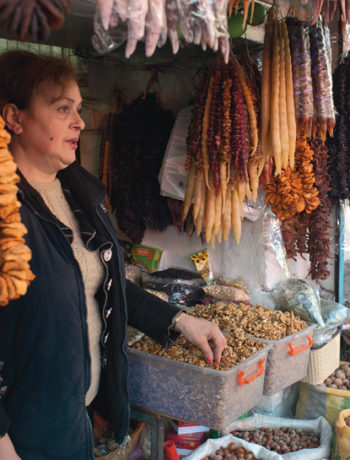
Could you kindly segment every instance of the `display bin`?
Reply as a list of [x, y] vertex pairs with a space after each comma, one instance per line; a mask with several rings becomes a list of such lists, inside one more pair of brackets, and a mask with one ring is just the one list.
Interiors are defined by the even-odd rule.
[[311, 349], [309, 361], [306, 375], [303, 381], [314, 385], [318, 385], [324, 382], [324, 380], [338, 368], [340, 364], [340, 329], [328, 344], [326, 344], [320, 348], [315, 350]]
[[255, 340], [261, 341], [271, 345], [271, 347], [267, 359], [263, 395], [270, 395], [280, 391], [298, 381], [302, 379], [306, 376], [310, 354], [310, 350], [312, 346], [312, 336], [316, 325], [313, 325], [279, 340], [270, 340], [252, 337]]
[[267, 344], [264, 348], [253, 354], [243, 362], [226, 371], [221, 371], [180, 362], [128, 348], [129, 368], [128, 384], [131, 404], [169, 417], [210, 427], [217, 430], [223, 429], [246, 412], [259, 403], [262, 396], [264, 382], [266, 358], [271, 346]]

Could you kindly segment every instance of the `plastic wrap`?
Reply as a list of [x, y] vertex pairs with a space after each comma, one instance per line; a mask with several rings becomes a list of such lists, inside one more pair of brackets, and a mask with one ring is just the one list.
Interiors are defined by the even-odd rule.
[[314, 115], [311, 67], [309, 31], [309, 27], [307, 24], [292, 18], [288, 18], [287, 23], [290, 42], [290, 46], [293, 74], [293, 84], [295, 107], [295, 111], [299, 133], [311, 134], [312, 120]]
[[105, 53], [112, 51], [126, 41], [125, 55], [128, 59], [134, 52], [139, 41], [144, 40], [145, 44], [145, 52], [147, 57], [152, 56], [156, 48], [164, 45], [169, 35], [174, 54], [179, 50], [178, 28], [182, 33], [185, 41], [206, 47], [207, 45], [215, 51], [220, 49], [226, 62], [228, 62], [229, 54], [227, 10], [228, 0], [122, 0], [115, 1], [111, 0], [98, 0], [94, 21], [94, 35], [92, 39], [93, 45], [98, 52]]
[[314, 122], [316, 122], [321, 139], [325, 141], [327, 130], [332, 136], [335, 123], [335, 117], [333, 97], [332, 78], [331, 55], [331, 51], [329, 35], [329, 31], [327, 27], [323, 28], [321, 19], [319, 19], [315, 25], [310, 27], [311, 70], [312, 74], [314, 105]]
[[[289, 271], [287, 263], [286, 254], [283, 241], [280, 222], [272, 212], [268, 206], [264, 212], [263, 221], [263, 243], [266, 250], [272, 254], [282, 270], [284, 277], [287, 278], [289, 277]], [[283, 276], [280, 277], [283, 279]]]

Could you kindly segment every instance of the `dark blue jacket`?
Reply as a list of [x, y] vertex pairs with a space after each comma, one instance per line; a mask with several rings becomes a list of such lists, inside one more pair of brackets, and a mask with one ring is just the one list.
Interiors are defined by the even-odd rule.
[[[19, 194], [22, 220], [27, 228], [26, 243], [32, 250], [31, 268], [36, 277], [29, 287], [26, 295], [4, 307], [0, 307], [0, 360], [3, 364], [0, 372], [0, 415], [0, 434], [8, 432], [20, 457], [24, 460], [93, 460], [92, 430], [85, 406], [85, 395], [90, 383], [90, 361], [86, 317], [86, 304], [81, 272], [71, 250], [72, 231], [54, 217], [39, 195], [22, 177]], [[168, 327], [177, 309], [156, 298], [125, 279], [122, 253], [103, 201], [104, 188], [97, 179], [77, 164], [73, 164], [58, 174], [65, 196], [79, 222], [81, 235], [88, 249], [100, 249], [102, 263], [105, 267], [105, 279], [97, 294], [103, 325], [101, 339], [102, 368], [99, 391], [94, 404], [101, 414], [112, 423], [117, 441], [121, 443], [126, 435], [129, 424], [129, 407], [127, 389], [127, 370], [126, 337], [127, 323], [145, 332], [159, 342], [164, 344], [176, 337], [168, 334]]]

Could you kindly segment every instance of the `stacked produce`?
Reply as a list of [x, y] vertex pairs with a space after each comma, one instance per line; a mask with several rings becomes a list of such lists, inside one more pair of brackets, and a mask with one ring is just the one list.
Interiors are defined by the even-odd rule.
[[312, 162], [314, 154], [305, 138], [297, 140], [295, 154], [295, 166], [293, 170], [290, 166], [285, 168], [276, 176], [271, 178], [270, 183], [265, 187], [266, 195], [266, 202], [270, 203], [272, 210], [280, 220], [284, 220], [304, 211], [308, 214], [315, 210], [319, 206], [320, 202], [318, 195], [319, 193], [315, 185], [315, 179]]
[[170, 112], [164, 111], [160, 106], [157, 96], [153, 93], [149, 93], [146, 97], [140, 97], [127, 106], [123, 112], [114, 115], [112, 129], [113, 135], [108, 142], [102, 140], [102, 145], [108, 146], [111, 150], [110, 160], [105, 162], [104, 155], [109, 152], [105, 149], [101, 153], [100, 163], [108, 165], [108, 176], [106, 180], [109, 185], [108, 197], [116, 217], [119, 228], [135, 243], [141, 243], [146, 229], [162, 230], [171, 223], [171, 216], [165, 198], [160, 196], [160, 187], [157, 179], [162, 162], [163, 156], [173, 124], [173, 118]]
[[316, 280], [328, 278], [329, 274], [327, 267], [330, 255], [330, 241], [329, 236], [330, 222], [329, 218], [330, 212], [330, 202], [328, 198], [328, 194], [330, 189], [330, 177], [328, 173], [328, 151], [326, 145], [318, 139], [314, 139], [309, 141], [311, 149], [314, 153], [313, 162], [312, 161], [315, 180], [314, 185], [318, 191], [319, 206], [309, 214], [306, 212], [299, 213], [282, 221], [282, 234], [288, 258], [296, 259], [297, 254], [309, 254], [310, 264], [310, 272], [312, 279]]
[[208, 305], [197, 305], [195, 311], [190, 313], [193, 316], [203, 318], [215, 322], [221, 330], [229, 332], [233, 331], [237, 334], [242, 334], [246, 333], [253, 336], [270, 340], [278, 340], [301, 330], [307, 328], [307, 324], [292, 312], [283, 312], [279, 310], [274, 310], [258, 305], [236, 304], [232, 302], [218, 302]]
[[238, 244], [241, 236], [241, 220], [243, 216], [243, 201], [246, 196], [256, 199], [259, 179], [264, 166], [259, 140], [258, 127], [260, 83], [254, 64], [250, 58], [244, 60], [244, 67], [234, 56], [226, 66], [222, 60], [218, 60], [211, 69], [204, 73], [197, 91], [187, 138], [187, 158], [185, 167], [188, 172], [187, 186], [184, 203], [183, 220], [186, 218], [193, 200], [193, 219], [198, 235], [205, 231], [205, 240], [215, 246], [215, 236], [220, 243], [223, 237], [226, 240], [232, 226]]
[[42, 41], [47, 39], [51, 29], [52, 31], [60, 28], [69, 14], [71, 4], [71, 0], [1, 0], [0, 5], [0, 24], [6, 23], [9, 32], [15, 35], [19, 40], [24, 41], [29, 34], [34, 41]]
[[103, 27], [113, 35], [118, 30], [118, 39], [122, 42], [126, 40], [125, 54], [128, 59], [135, 51], [138, 41], [144, 40], [146, 56], [151, 57], [156, 48], [164, 45], [168, 36], [171, 43], [174, 54], [179, 50], [179, 44], [178, 29], [180, 29], [186, 42], [201, 45], [204, 50], [208, 46], [215, 51], [220, 50], [227, 63], [229, 56], [229, 46], [227, 26], [227, 6], [228, 0], [213, 1], [201, 0], [194, 2], [187, 0], [96, 0]]
[[280, 454], [285, 454], [308, 448], [317, 448], [320, 444], [320, 437], [316, 434], [305, 431], [301, 429], [297, 429], [281, 427], [282, 428], [260, 428], [253, 431], [247, 431], [237, 430], [230, 433], [234, 436], [243, 439], [248, 442], [252, 442]]
[[31, 250], [25, 245], [25, 241], [23, 237], [27, 232], [26, 228], [21, 222], [21, 217], [19, 211], [20, 204], [17, 199], [17, 194], [18, 188], [16, 185], [20, 179], [16, 172], [17, 166], [14, 161], [12, 156], [7, 147], [10, 141], [10, 136], [5, 129], [5, 123], [0, 116], [0, 306], [5, 306], [10, 301], [18, 298], [26, 293], [28, 285], [35, 278], [30, 269], [29, 262], [31, 258]]
[[286, 22], [280, 19], [278, 9], [272, 7], [269, 12], [267, 19], [264, 44], [261, 98], [261, 141], [263, 157], [266, 163], [272, 153], [275, 166], [275, 174], [280, 174], [282, 167], [294, 167], [294, 157], [296, 137], [296, 118], [294, 106], [293, 79], [289, 40]]
[[337, 113], [337, 122], [335, 126], [334, 134], [333, 138], [328, 138], [327, 143], [329, 150], [329, 171], [331, 178], [331, 188], [329, 196], [332, 201], [336, 203], [341, 199], [346, 199], [350, 198], [350, 180], [349, 167], [350, 145], [348, 135], [350, 126], [349, 119], [350, 110], [349, 81], [350, 60], [348, 56], [336, 69], [334, 73], [334, 102]]
[[204, 458], [200, 460], [215, 460], [228, 459], [226, 460], [241, 459], [258, 460], [253, 453], [247, 450], [243, 447], [236, 447], [232, 441], [227, 447], [221, 447], [216, 450], [215, 455], [211, 455]]

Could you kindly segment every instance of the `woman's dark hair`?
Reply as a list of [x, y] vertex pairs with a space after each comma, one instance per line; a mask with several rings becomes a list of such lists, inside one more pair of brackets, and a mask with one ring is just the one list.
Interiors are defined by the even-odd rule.
[[39, 55], [27, 51], [15, 50], [6, 52], [0, 56], [0, 112], [7, 103], [13, 103], [21, 110], [29, 108], [33, 98], [39, 89], [44, 90], [45, 94], [48, 98], [56, 99], [60, 97], [60, 94], [52, 94], [52, 87], [56, 87], [58, 91], [63, 92], [68, 84], [73, 81], [77, 81], [77, 75], [71, 63], [66, 59], [44, 55]]

